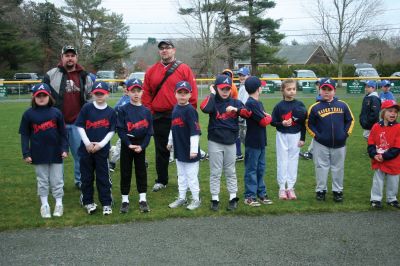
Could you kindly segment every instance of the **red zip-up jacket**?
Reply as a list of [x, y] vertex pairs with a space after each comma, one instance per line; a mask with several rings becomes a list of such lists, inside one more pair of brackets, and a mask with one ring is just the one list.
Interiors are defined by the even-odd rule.
[[173, 62], [165, 66], [160, 61], [156, 63], [146, 71], [143, 88], [142, 102], [146, 107], [150, 109], [153, 114], [158, 112], [161, 113], [172, 113], [172, 111], [177, 102], [174, 92], [176, 83], [183, 81], [189, 82], [192, 88], [191, 98], [189, 100], [190, 104], [197, 110], [197, 105], [198, 91], [195, 79], [192, 71], [190, 67], [184, 63], [180, 64], [177, 68], [166, 80], [155, 97], [153, 99], [153, 96], [157, 87], [161, 82], [165, 75], [168, 69], [172, 66]]

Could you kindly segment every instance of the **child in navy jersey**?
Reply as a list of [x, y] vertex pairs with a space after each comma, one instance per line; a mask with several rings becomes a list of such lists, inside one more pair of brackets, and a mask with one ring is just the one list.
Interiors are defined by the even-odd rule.
[[306, 109], [303, 103], [295, 99], [296, 93], [297, 92], [296, 81], [290, 79], [283, 81], [281, 89], [283, 96], [283, 100], [278, 103], [273, 109], [271, 125], [277, 128], [276, 141], [277, 169], [277, 180], [279, 187], [279, 199], [286, 200], [286, 199], [293, 200], [297, 199], [294, 189], [295, 184], [297, 179], [298, 163], [300, 148], [304, 145], [306, 128], [305, 127]]
[[134, 160], [135, 168], [136, 184], [139, 195], [139, 208], [141, 212], [149, 212], [150, 210], [146, 200], [147, 184], [147, 171], [145, 161], [145, 150], [148, 145], [153, 134], [153, 121], [150, 110], [143, 106], [141, 102], [141, 98], [143, 94], [142, 81], [139, 79], [131, 79], [127, 81], [127, 89], [130, 102], [119, 108], [118, 112], [117, 131], [121, 141], [121, 152], [120, 171], [121, 181], [120, 186], [122, 198], [122, 202], [120, 210], [121, 213], [127, 213], [129, 209], [129, 194], [131, 185], [132, 173], [132, 164]]
[[[251, 112], [251, 116], [246, 119], [247, 129], [245, 140], [245, 174], [244, 178], [245, 184], [244, 203], [249, 206], [255, 207], [260, 206], [260, 203], [265, 204], [272, 204], [267, 195], [266, 186], [263, 178], [265, 171], [265, 161], [266, 133], [266, 126], [271, 123], [272, 117], [264, 111], [263, 105], [259, 99], [262, 90], [260, 79], [252, 75], [251, 77], [247, 78], [244, 84], [249, 96], [245, 106], [247, 110]], [[259, 201], [256, 200], [258, 195]]]
[[238, 137], [239, 128], [238, 121], [239, 115], [244, 118], [248, 118], [250, 114], [244, 107], [243, 103], [239, 100], [231, 98], [231, 77], [224, 75], [218, 75], [213, 86], [210, 86], [211, 94], [204, 99], [201, 105], [201, 110], [205, 113], [209, 113], [208, 138], [208, 145], [210, 169], [210, 190], [212, 198], [211, 203], [211, 209], [215, 211], [219, 210], [219, 203], [220, 181], [223, 169], [225, 174], [229, 196], [229, 204], [227, 209], [231, 211], [236, 210], [239, 199], [236, 194], [237, 192], [237, 179], [235, 166], [236, 156], [236, 147], [235, 143]]
[[43, 218], [51, 218], [51, 213], [48, 201], [49, 187], [56, 202], [53, 215], [59, 217], [63, 215], [63, 207], [62, 200], [64, 193], [63, 188], [64, 184], [63, 175], [63, 167], [62, 165], [63, 159], [67, 157], [68, 145], [63, 115], [58, 109], [52, 107], [56, 101], [50, 95], [50, 89], [48, 85], [43, 83], [39, 83], [32, 88], [33, 94], [31, 108], [24, 112], [21, 121], [19, 131], [21, 135], [21, 144], [23, 157], [26, 163], [34, 164], [37, 180], [38, 195], [40, 196], [41, 204], [40, 213]]
[[92, 87], [91, 93], [94, 100], [92, 103], [88, 103], [83, 106], [75, 123], [77, 127], [82, 140], [79, 150], [80, 158], [80, 167], [82, 184], [81, 189], [82, 193], [81, 197], [82, 203], [85, 207], [88, 213], [91, 214], [96, 210], [97, 206], [94, 202], [93, 196], [94, 192], [93, 184], [95, 177], [99, 196], [99, 200], [103, 207], [103, 214], [108, 215], [112, 213], [111, 205], [112, 199], [111, 189], [112, 185], [109, 174], [108, 164], [108, 160], [110, 145], [110, 141], [114, 134], [116, 122], [116, 115], [114, 110], [107, 105], [106, 101], [110, 90], [108, 84], [104, 82], [95, 82]]
[[192, 90], [191, 85], [186, 81], [181, 81], [176, 84], [175, 90], [175, 94], [177, 101], [172, 113], [172, 121], [167, 148], [169, 150], [174, 150], [174, 156], [176, 160], [178, 180], [178, 184], [179, 196], [177, 200], [168, 205], [171, 208], [176, 208], [185, 204], [186, 204], [186, 194], [188, 189], [192, 192], [192, 201], [187, 207], [187, 209], [192, 210], [197, 209], [201, 204], [199, 196], [200, 191], [198, 178], [200, 154], [199, 141], [200, 133], [200, 129], [197, 112], [189, 102]]

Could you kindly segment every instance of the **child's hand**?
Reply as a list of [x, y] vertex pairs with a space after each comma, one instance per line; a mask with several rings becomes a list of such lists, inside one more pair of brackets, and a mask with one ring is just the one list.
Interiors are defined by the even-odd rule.
[[198, 153], [190, 153], [190, 159], [193, 159], [197, 157], [198, 155]]
[[68, 157], [68, 153], [66, 152], [62, 152], [61, 156], [63, 160], [64, 159]]
[[232, 106], [228, 106], [226, 109], [226, 112], [237, 112], [238, 109], [237, 108]]
[[382, 154], [378, 154], [374, 156], [374, 159], [378, 161], [379, 162], [383, 162], [383, 159]]
[[214, 84], [211, 84], [209, 88], [209, 89], [212, 94], [216, 94], [216, 92], [214, 88]]
[[139, 145], [132, 145], [135, 146], [133, 150], [135, 151], [133, 152], [140, 153], [142, 151], [142, 147]]
[[129, 149], [134, 150], [134, 149], [136, 145], [134, 145], [130, 144], [128, 147]]
[[32, 162], [32, 158], [31, 157], [28, 157], [24, 158], [24, 161], [29, 164], [33, 163]]
[[266, 116], [271, 116], [271, 115], [264, 111], [263, 110], [263, 114]]
[[172, 151], [173, 145], [171, 144], [169, 144], [165, 147], [170, 151]]
[[287, 119], [289, 120], [283, 120], [282, 123], [283, 126], [288, 127], [292, 125], [292, 119]]
[[94, 145], [92, 149], [92, 153], [96, 153], [98, 151], [102, 149], [102, 148], [99, 144], [98, 142], [95, 142], [93, 143]]
[[298, 143], [298, 147], [303, 147], [305, 143], [305, 142], [300, 140]]
[[93, 153], [94, 144], [93, 143], [89, 143], [91, 144], [85, 146], [86, 149], [88, 153]]

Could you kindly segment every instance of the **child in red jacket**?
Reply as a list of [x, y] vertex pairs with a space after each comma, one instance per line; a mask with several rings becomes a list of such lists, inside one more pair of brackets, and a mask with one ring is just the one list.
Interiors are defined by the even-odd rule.
[[372, 127], [368, 141], [368, 152], [371, 159], [372, 168], [375, 170], [371, 192], [371, 207], [379, 209], [383, 207], [381, 202], [383, 195], [384, 179], [386, 176], [386, 197], [388, 205], [396, 208], [400, 208], [400, 205], [396, 197], [398, 191], [400, 168], [400, 124], [396, 121], [400, 107], [394, 100], [388, 100], [383, 102], [381, 108], [381, 121], [377, 123]]

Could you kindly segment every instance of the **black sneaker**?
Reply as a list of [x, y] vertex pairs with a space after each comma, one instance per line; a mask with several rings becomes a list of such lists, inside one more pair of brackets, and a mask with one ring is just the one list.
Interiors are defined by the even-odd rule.
[[110, 172], [114, 172], [116, 167], [116, 163], [112, 162], [109, 162], [109, 170]]
[[140, 212], [144, 212], [146, 213], [150, 211], [149, 207], [146, 201], [140, 201], [139, 204], [139, 208]]
[[307, 160], [311, 160], [313, 157], [312, 153], [310, 152], [300, 152], [299, 155], [303, 158]]
[[128, 213], [129, 209], [129, 202], [122, 202], [120, 210], [120, 213]]
[[342, 202], [343, 200], [343, 192], [337, 192], [333, 191], [333, 200], [336, 202]]
[[398, 201], [396, 200], [394, 201], [393, 201], [386, 203], [390, 206], [394, 207], [398, 209], [400, 209], [400, 205]]
[[238, 155], [240, 156], [236, 156], [236, 162], [243, 161], [244, 160], [244, 156], [242, 155]]
[[216, 211], [218, 211], [219, 207], [219, 201], [215, 200], [211, 200], [211, 210]]
[[382, 209], [383, 206], [382, 205], [381, 201], [371, 201], [370, 204], [372, 208], [378, 209]]
[[229, 211], [234, 211], [236, 208], [237, 210], [239, 198], [237, 197], [229, 201], [227, 209]]
[[326, 192], [324, 191], [320, 191], [316, 192], [316, 199], [319, 201], [325, 201], [325, 196]]

